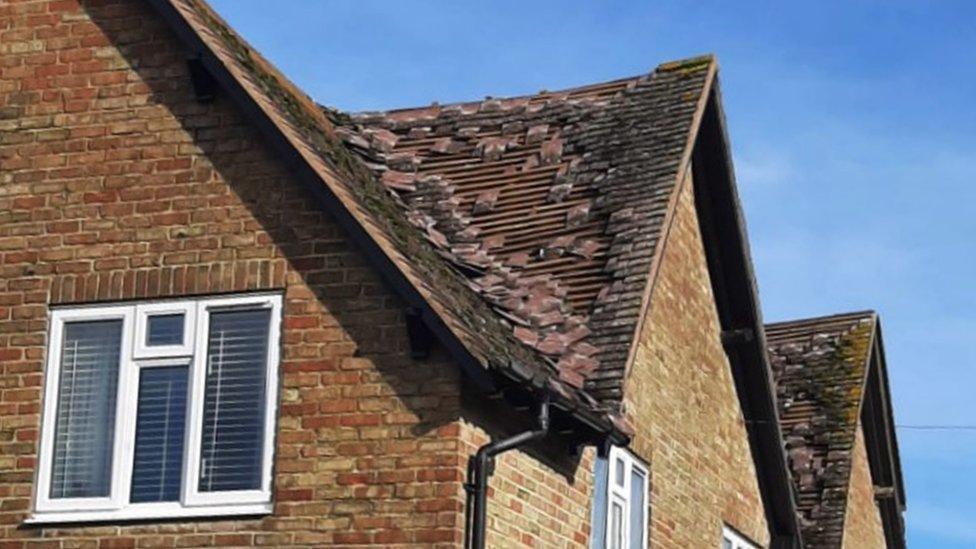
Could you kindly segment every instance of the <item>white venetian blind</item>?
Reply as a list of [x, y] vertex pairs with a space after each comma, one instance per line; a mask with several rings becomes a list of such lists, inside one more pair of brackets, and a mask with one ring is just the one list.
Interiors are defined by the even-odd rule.
[[122, 327], [122, 319], [65, 323], [64, 330], [54, 440], [54, 446], [50, 498], [64, 498], [108, 497], [111, 487], [111, 468]]
[[187, 386], [188, 370], [186, 366], [144, 368], [140, 375], [134, 457], [130, 502], [178, 501], [182, 483], [183, 445], [187, 399]]
[[261, 489], [261, 480], [265, 413], [265, 390], [268, 349], [268, 337], [271, 315], [270, 310], [257, 310], [215, 311], [210, 314], [204, 407], [203, 412], [199, 491], [205, 492]]

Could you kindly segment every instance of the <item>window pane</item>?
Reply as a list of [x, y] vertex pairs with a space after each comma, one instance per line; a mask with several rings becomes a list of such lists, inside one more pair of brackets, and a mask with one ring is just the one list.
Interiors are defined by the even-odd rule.
[[625, 464], [622, 458], [617, 458], [615, 461], [615, 483], [619, 486], [623, 487], [625, 479]]
[[146, 346], [177, 345], [181, 345], [183, 341], [184, 314], [179, 313], [175, 314], [151, 315], [147, 317], [146, 342]]
[[610, 534], [610, 549], [623, 549], [623, 537], [624, 533], [623, 524], [623, 507], [621, 503], [614, 501], [611, 507]]
[[56, 417], [50, 498], [108, 497], [110, 493], [112, 456], [122, 325], [121, 319], [108, 321], [70, 322], [64, 325]]
[[234, 490], [260, 489], [261, 481], [265, 411], [265, 383], [270, 310], [213, 312], [210, 316], [205, 395], [203, 417], [199, 490], [203, 492]]
[[644, 473], [635, 468], [631, 472], [630, 518], [629, 525], [629, 544], [631, 549], [643, 549], [645, 532], [644, 529], [644, 519], [646, 511], [645, 497], [646, 491], [646, 478]]
[[134, 461], [130, 501], [137, 502], [178, 501], [180, 497], [188, 371], [187, 366], [144, 368], [140, 374]]
[[609, 463], [607, 458], [598, 455], [595, 463], [594, 480], [594, 501], [591, 516], [592, 529], [590, 547], [592, 549], [603, 549], [606, 544], [607, 518], [607, 508]]

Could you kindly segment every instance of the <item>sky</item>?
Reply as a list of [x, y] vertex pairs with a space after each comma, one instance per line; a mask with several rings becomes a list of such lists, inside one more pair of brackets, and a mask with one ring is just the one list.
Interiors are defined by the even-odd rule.
[[[976, 425], [973, 333], [976, 329], [976, 184], [976, 107], [976, 3], [970, 2], [641, 2], [413, 1], [409, 2], [289, 0], [269, 9], [266, 0], [212, 0], [213, 5], [241, 34], [318, 102], [347, 110], [360, 111], [530, 93], [650, 72], [660, 62], [710, 52], [718, 55], [724, 104], [765, 318], [770, 321], [873, 308], [881, 315], [896, 421], [899, 425]], [[907, 494], [908, 545], [914, 548], [976, 548], [976, 429], [898, 429]]]

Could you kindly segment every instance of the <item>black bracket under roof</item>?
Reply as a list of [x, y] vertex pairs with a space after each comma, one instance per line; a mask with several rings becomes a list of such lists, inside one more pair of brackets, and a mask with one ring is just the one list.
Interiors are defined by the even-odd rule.
[[433, 334], [425, 322], [423, 321], [421, 311], [413, 307], [408, 307], [405, 312], [405, 316], [408, 335], [411, 351], [411, 357], [415, 359], [424, 359], [428, 357], [434, 340]]
[[721, 332], [721, 339], [723, 346], [727, 348], [738, 345], [752, 342], [755, 338], [755, 333], [753, 329], [749, 328], [740, 328], [736, 329], [729, 329]]
[[209, 103], [213, 101], [219, 88], [216, 80], [213, 76], [206, 68], [198, 57], [191, 57], [187, 61], [190, 77], [197, 102], [204, 103]]

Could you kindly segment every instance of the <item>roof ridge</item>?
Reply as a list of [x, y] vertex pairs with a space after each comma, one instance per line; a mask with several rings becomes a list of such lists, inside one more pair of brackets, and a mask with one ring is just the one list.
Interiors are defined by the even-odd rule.
[[426, 105], [422, 105], [363, 111], [348, 111], [325, 105], [319, 105], [330, 111], [342, 112], [352, 116], [367, 116], [382, 113], [390, 114], [425, 110], [432, 108], [443, 108], [468, 105], [475, 105], [487, 100], [516, 100], [530, 98], [542, 98], [567, 94], [570, 95], [588, 92], [606, 86], [610, 86], [627, 82], [634, 82], [651, 77], [658, 72], [674, 72], [678, 71], [693, 72], [717, 63], [717, 57], [710, 53], [665, 62], [661, 63], [649, 72], [643, 72], [630, 76], [620, 77], [551, 90], [544, 88], [534, 93], [528, 93], [509, 95], [488, 95], [481, 99], [460, 100], [443, 103], [435, 100]]
[[837, 334], [849, 332], [853, 328], [862, 323], [867, 322], [877, 323], [878, 313], [872, 310], [864, 310], [847, 313], [839, 313], [831, 315], [773, 322], [764, 325], [763, 328], [770, 345], [777, 345], [777, 340], [804, 335], [811, 335], [817, 332], [831, 332]]
[[812, 326], [818, 324], [832, 321], [847, 320], [864, 320], [878, 317], [878, 313], [871, 308], [862, 310], [811, 317], [777, 321], [763, 324], [766, 330], [783, 328], [787, 327]]
[[655, 71], [660, 71], [667, 72], [680, 70], [685, 71], [700, 69], [717, 63], [717, 57], [713, 52], [681, 59], [666, 62], [659, 64]]

